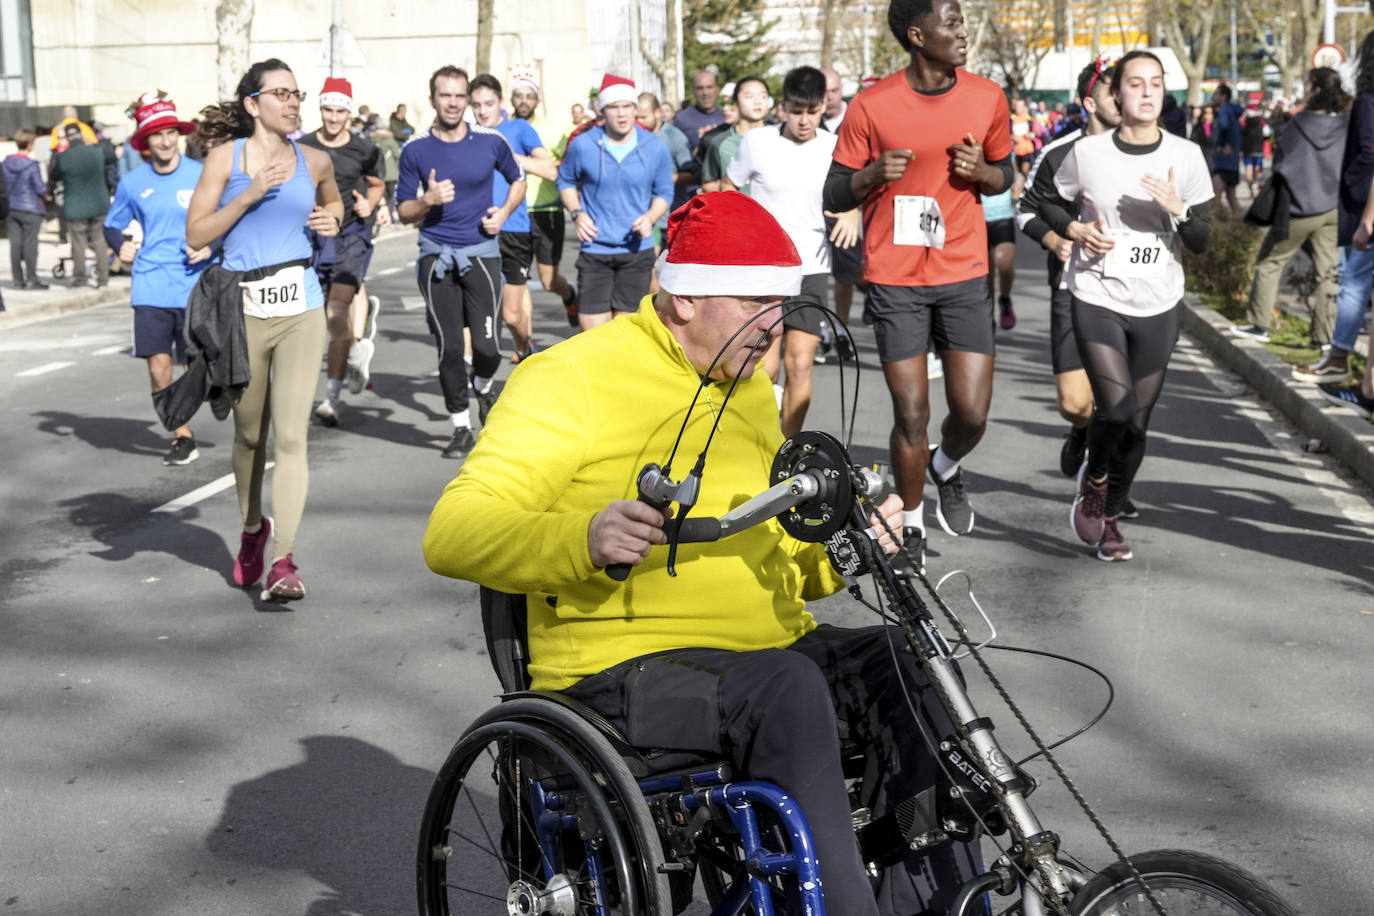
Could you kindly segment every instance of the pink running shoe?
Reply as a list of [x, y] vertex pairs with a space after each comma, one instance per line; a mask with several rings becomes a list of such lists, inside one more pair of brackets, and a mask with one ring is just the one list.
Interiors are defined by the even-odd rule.
[[298, 569], [292, 560], [292, 554], [274, 562], [266, 580], [266, 586], [259, 596], [264, 600], [282, 603], [303, 598], [306, 594], [306, 589], [298, 573]]
[[272, 531], [272, 519], [264, 515], [262, 519], [262, 526], [257, 533], [251, 534], [245, 532], [241, 536], [241, 547], [235, 562], [233, 574], [235, 583], [242, 587], [254, 586], [262, 576], [265, 565], [265, 553]]
[[1096, 486], [1088, 480], [1085, 473], [1080, 472], [1080, 484], [1071, 512], [1071, 525], [1076, 535], [1086, 544], [1097, 545], [1103, 536], [1105, 510], [1106, 482]]
[[1122, 537], [1119, 531], [1116, 517], [1108, 517], [1104, 519], [1103, 532], [1097, 546], [1097, 557], [1101, 560], [1109, 562], [1127, 561], [1133, 557], [1133, 553]]
[[1011, 299], [1005, 296], [999, 298], [1000, 322], [1000, 327], [1004, 330], [1010, 330], [1014, 328], [1017, 322]]

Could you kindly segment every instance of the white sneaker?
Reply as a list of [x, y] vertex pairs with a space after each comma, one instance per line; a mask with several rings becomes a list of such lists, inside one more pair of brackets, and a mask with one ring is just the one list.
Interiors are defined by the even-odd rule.
[[931, 353], [927, 355], [927, 372], [928, 380], [940, 379], [944, 377], [943, 363], [935, 354]]
[[333, 427], [337, 425], [338, 419], [338, 414], [337, 405], [329, 399], [326, 399], [321, 401], [314, 411], [316, 417], [324, 426]]
[[369, 340], [374, 340], [377, 332], [377, 317], [379, 313], [381, 304], [378, 296], [368, 296], [369, 309], [368, 318], [366, 324], [366, 332], [364, 336]]
[[350, 348], [347, 360], [347, 383], [350, 393], [357, 394], [366, 388], [370, 379], [370, 364], [375, 352], [375, 343], [370, 338], [364, 338], [353, 343]]

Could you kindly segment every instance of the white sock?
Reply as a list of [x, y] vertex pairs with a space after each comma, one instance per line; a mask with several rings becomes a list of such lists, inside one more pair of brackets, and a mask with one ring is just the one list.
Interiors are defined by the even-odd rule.
[[494, 378], [485, 378], [478, 376], [474, 376], [473, 381], [473, 386], [478, 393], [484, 394], [489, 392], [494, 381]]
[[937, 478], [942, 481], [946, 481], [959, 469], [959, 462], [948, 458], [941, 445], [933, 454], [931, 460], [931, 466]]
[[472, 359], [471, 355], [465, 354], [464, 359], [465, 364], [468, 369], [471, 369], [472, 365]]
[[337, 401], [341, 393], [342, 384], [342, 380], [334, 379], [327, 379], [327, 399], [331, 401]]
[[470, 414], [469, 410], [465, 409], [464, 410], [450, 414], [451, 420], [455, 428], [470, 428]]
[[914, 509], [904, 509], [902, 524], [904, 528], [918, 528], [924, 536], [926, 530], [923, 515], [923, 503], [919, 503]]

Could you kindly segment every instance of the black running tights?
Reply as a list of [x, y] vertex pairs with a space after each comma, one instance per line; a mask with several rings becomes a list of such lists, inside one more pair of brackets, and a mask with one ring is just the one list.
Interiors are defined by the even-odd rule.
[[1107, 474], [1106, 516], [1117, 516], [1145, 455], [1146, 432], [1152, 410], [1161, 393], [1169, 359], [1180, 332], [1180, 304], [1163, 313], [1143, 318], [1124, 315], [1074, 298], [1072, 304], [1073, 325], [1081, 362], [1089, 378], [1095, 402], [1094, 418], [1088, 430], [1088, 478], [1098, 479]]
[[440, 382], [447, 412], [454, 414], [468, 409], [470, 399], [468, 377], [464, 356], [464, 326], [470, 330], [473, 355], [473, 373], [475, 377], [493, 378], [502, 361], [498, 335], [500, 331], [500, 301], [502, 281], [499, 258], [471, 258], [471, 267], [459, 278], [456, 267], [451, 269], [442, 278], [432, 275], [437, 256], [429, 255], [418, 262], [417, 274], [420, 290], [426, 302], [428, 324], [438, 346]]

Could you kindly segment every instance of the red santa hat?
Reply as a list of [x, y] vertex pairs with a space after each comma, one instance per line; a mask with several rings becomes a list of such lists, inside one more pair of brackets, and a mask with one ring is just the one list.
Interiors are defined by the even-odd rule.
[[601, 84], [598, 95], [598, 109], [603, 108], [608, 105], [624, 102], [636, 103], [638, 94], [635, 84], [632, 80], [606, 73]]
[[134, 150], [141, 152], [147, 150], [147, 138], [153, 134], [173, 127], [183, 136], [194, 133], [195, 125], [179, 119], [173, 101], [165, 96], [159, 91], [146, 93], [140, 99], [140, 103], [135, 112], [136, 129], [129, 141]]
[[319, 107], [334, 107], [343, 108], [351, 112], [354, 110], [353, 91], [350, 83], [346, 78], [332, 77], [327, 77], [319, 97]]
[[665, 249], [656, 263], [661, 288], [679, 296], [794, 296], [799, 293], [803, 274], [802, 261], [790, 237], [761, 204], [735, 190], [697, 195], [671, 214], [668, 224]]

